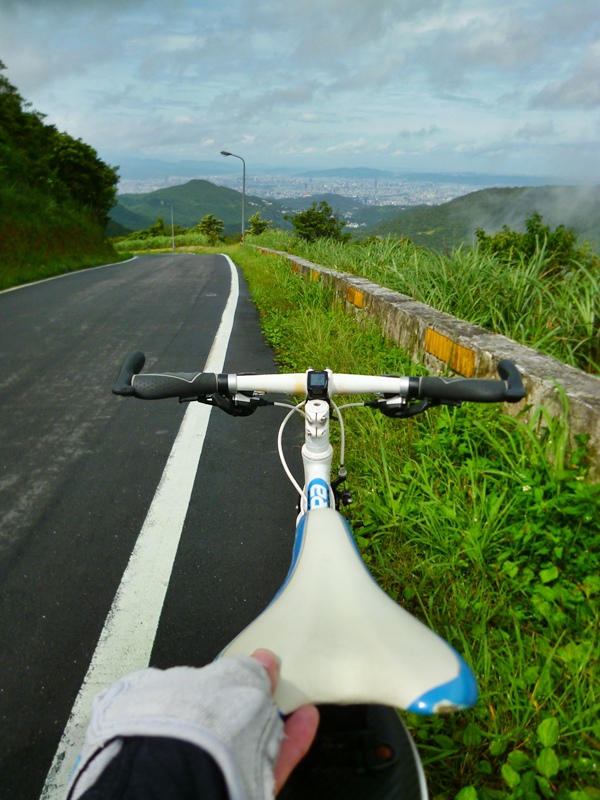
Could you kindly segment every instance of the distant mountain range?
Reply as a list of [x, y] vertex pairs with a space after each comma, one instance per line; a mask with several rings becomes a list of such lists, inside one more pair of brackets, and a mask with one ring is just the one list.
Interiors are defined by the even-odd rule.
[[[184, 227], [194, 227], [206, 214], [212, 214], [223, 221], [226, 234], [231, 235], [241, 231], [241, 192], [224, 187], [220, 187], [206, 180], [193, 180], [181, 185], [165, 188], [142, 194], [124, 194], [117, 196], [118, 204], [111, 210], [111, 223], [108, 228], [109, 235], [116, 236], [147, 228], [160, 216], [169, 223], [172, 203], [174, 224]], [[263, 219], [270, 220], [275, 227], [291, 230], [292, 224], [284, 218], [286, 214], [292, 214], [306, 209], [314, 202], [326, 201], [341, 216], [349, 222], [370, 228], [398, 213], [398, 206], [375, 206], [365, 205], [355, 199], [335, 194], [318, 194], [283, 200], [268, 200], [247, 194], [245, 200], [245, 221], [259, 210]]]
[[[573, 229], [582, 241], [589, 240], [600, 253], [600, 186], [545, 186], [541, 187], [498, 188], [476, 191], [438, 206], [421, 206], [401, 209], [397, 206], [365, 205], [356, 199], [335, 194], [312, 195], [275, 201], [246, 195], [245, 220], [258, 211], [276, 227], [291, 229], [291, 224], [284, 216], [304, 210], [314, 202], [325, 200], [359, 235], [394, 235], [408, 237], [416, 244], [435, 249], [449, 249], [465, 242], [471, 244], [478, 226], [492, 234], [506, 225], [515, 230], [524, 230], [525, 221], [535, 211], [541, 213], [545, 223], [554, 228], [560, 224]], [[142, 194], [124, 194], [118, 196], [118, 204], [111, 212], [112, 221], [108, 229], [109, 235], [114, 236], [149, 227], [159, 216], [169, 223], [172, 204], [175, 225], [192, 228], [208, 213], [224, 221], [226, 235], [239, 232], [241, 219], [241, 192], [217, 186], [206, 180], [192, 180], [187, 183]]]
[[[399, 170], [377, 169], [366, 167], [345, 167], [330, 169], [315, 168], [305, 169], [267, 165], [253, 162], [248, 168], [254, 174], [264, 174], [293, 176], [303, 178], [337, 178], [346, 180], [359, 179], [385, 180], [386, 178], [414, 182], [452, 183], [476, 186], [480, 188], [493, 187], [538, 186], [548, 184], [562, 184], [566, 182], [551, 176], [500, 175], [465, 172], [408, 172]], [[187, 160], [176, 162], [157, 159], [113, 155], [104, 157], [109, 164], [117, 165], [122, 180], [162, 180], [172, 178], [194, 178], [205, 179], [213, 176], [239, 174], [241, 170], [240, 161], [234, 158], [217, 157], [213, 160]]]
[[483, 188], [490, 187], [538, 186], [542, 184], [562, 183], [554, 178], [550, 178], [510, 175], [491, 175], [479, 173], [466, 173], [460, 172], [446, 173], [396, 172], [367, 168], [336, 168], [338, 169], [311, 170], [300, 173], [296, 177], [305, 178], [325, 178], [346, 180], [359, 179], [386, 180], [384, 179], [401, 180], [410, 183], [459, 184]]

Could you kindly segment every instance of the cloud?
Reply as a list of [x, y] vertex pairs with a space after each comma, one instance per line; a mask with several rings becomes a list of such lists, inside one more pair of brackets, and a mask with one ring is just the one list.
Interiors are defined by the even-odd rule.
[[332, 153], [349, 152], [353, 153], [362, 152], [369, 146], [369, 141], [365, 138], [361, 138], [357, 140], [342, 142], [338, 144], [327, 147], [326, 152]]
[[515, 132], [515, 137], [523, 139], [535, 140], [549, 137], [555, 134], [555, 126], [552, 120], [536, 123], [535, 122], [527, 123]]
[[420, 139], [426, 138], [434, 135], [440, 132], [440, 128], [435, 125], [430, 125], [430, 126], [421, 128], [417, 130], [406, 129], [400, 130], [397, 134], [398, 137], [405, 139], [415, 138]]
[[600, 40], [592, 44], [580, 62], [569, 77], [549, 82], [531, 101], [531, 108], [580, 109], [594, 109], [600, 107]]
[[295, 61], [323, 64], [339, 60], [351, 62], [361, 56], [361, 51], [365, 46], [376, 45], [398, 25], [434, 12], [443, 5], [444, 0], [371, 0], [367, 3], [363, 0], [304, 0], [295, 4], [285, 3], [280, 0], [270, 0], [247, 6], [252, 22], [277, 32], [282, 31], [293, 45], [290, 55]]
[[275, 116], [280, 109], [307, 105], [313, 100], [320, 87], [317, 81], [304, 81], [257, 94], [247, 95], [238, 90], [216, 96], [211, 105], [212, 110], [221, 114], [231, 120], [242, 120], [249, 121], [263, 118], [267, 115]]
[[[82, 12], [86, 13], [90, 11], [95, 12], [109, 13], [111, 9], [122, 10], [132, 7], [142, 7], [148, 5], [149, 0], [52, 0], [52, 12], [67, 10], [71, 13], [78, 14]], [[0, 10], [9, 11], [25, 9], [29, 12], [34, 11], [48, 11], [48, 0], [1, 0]]]
[[[176, 158], [193, 158], [217, 146], [245, 147], [249, 158], [282, 158], [289, 154], [308, 159], [385, 162], [392, 152], [405, 152], [406, 164], [431, 162], [431, 168], [464, 169], [472, 162], [487, 170], [496, 160], [506, 172], [513, 162], [528, 166], [536, 147], [561, 165], [558, 144], [578, 143], [568, 150], [574, 165], [581, 141], [596, 145], [600, 134], [589, 117], [600, 105], [598, 0], [467, 0], [299, 0], [295, 3], [265, 0], [75, 0], [0, 0], [0, 28], [9, 80], [53, 123], [101, 149]], [[570, 114], [554, 126], [562, 108]]]

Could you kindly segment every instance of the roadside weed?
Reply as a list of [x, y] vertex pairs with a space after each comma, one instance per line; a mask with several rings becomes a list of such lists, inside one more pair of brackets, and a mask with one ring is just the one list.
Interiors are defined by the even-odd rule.
[[324, 266], [359, 275], [454, 316], [508, 337], [572, 365], [593, 373], [600, 371], [600, 261], [594, 258], [587, 264], [572, 262], [560, 269], [549, 266], [552, 255], [542, 245], [529, 257], [522, 254], [510, 263], [480, 247], [460, 247], [446, 254], [415, 247], [408, 239], [372, 239], [350, 245], [323, 239], [308, 243], [282, 231], [271, 230], [252, 240], [264, 246], [298, 255]]
[[[441, 407], [413, 419], [394, 422], [366, 410], [350, 409], [344, 414], [348, 431], [346, 464], [355, 501], [351, 509], [353, 529], [368, 566], [385, 590], [462, 652], [478, 678], [481, 696], [475, 708], [449, 717], [407, 716], [427, 771], [432, 800], [600, 800], [600, 485], [587, 482], [583, 439], [575, 452], [567, 450], [567, 410], [554, 418], [542, 409], [529, 423], [503, 414], [497, 406], [467, 405], [456, 409]], [[299, 280], [281, 260], [239, 250], [233, 255], [245, 274], [261, 314], [264, 330], [285, 369], [324, 368], [361, 372], [413, 374], [420, 370], [368, 323], [359, 325], [338, 306], [333, 296], [316, 285]]]

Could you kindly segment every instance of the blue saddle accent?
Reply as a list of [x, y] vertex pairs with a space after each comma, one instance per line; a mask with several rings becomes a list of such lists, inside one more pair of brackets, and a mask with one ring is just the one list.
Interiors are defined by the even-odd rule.
[[473, 706], [476, 702], [478, 697], [478, 688], [476, 680], [470, 668], [461, 656], [456, 652], [460, 671], [458, 676], [453, 680], [423, 694], [410, 705], [406, 710], [422, 714], [432, 714], [447, 711], [451, 711]]

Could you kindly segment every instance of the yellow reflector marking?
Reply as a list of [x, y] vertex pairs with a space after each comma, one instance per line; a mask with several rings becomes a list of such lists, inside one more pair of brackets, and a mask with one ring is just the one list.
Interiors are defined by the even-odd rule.
[[355, 306], [359, 308], [363, 308], [364, 302], [364, 293], [350, 286], [347, 286], [346, 293], [346, 299]]
[[475, 364], [475, 351], [469, 349], [454, 342], [447, 337], [429, 328], [426, 333], [425, 346], [426, 351], [449, 365], [453, 370], [466, 377], [470, 377], [474, 374]]

